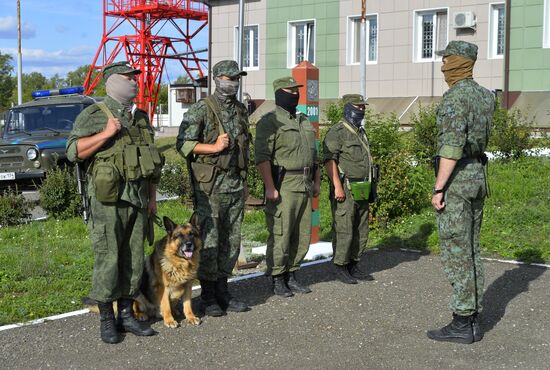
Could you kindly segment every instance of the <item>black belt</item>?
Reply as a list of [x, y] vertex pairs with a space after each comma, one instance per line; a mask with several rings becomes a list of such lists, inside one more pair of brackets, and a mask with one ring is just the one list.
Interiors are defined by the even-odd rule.
[[462, 158], [457, 161], [457, 165], [465, 165], [475, 163], [480, 163], [484, 165], [486, 164], [488, 159], [485, 153], [484, 153], [476, 157], [470, 157]]
[[305, 167], [301, 169], [291, 170], [286, 169], [285, 171], [285, 175], [301, 175], [306, 176], [306, 177], [310, 175], [312, 168], [310, 167]]

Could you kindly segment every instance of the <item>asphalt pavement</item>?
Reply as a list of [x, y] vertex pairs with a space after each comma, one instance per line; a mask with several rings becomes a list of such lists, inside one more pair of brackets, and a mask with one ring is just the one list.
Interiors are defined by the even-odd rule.
[[[550, 275], [546, 268], [486, 261], [486, 289], [481, 324], [486, 336], [482, 341], [469, 345], [434, 342], [425, 337], [426, 330], [446, 325], [451, 318], [447, 306], [450, 290], [437, 256], [393, 250], [367, 252], [361, 265], [374, 274], [376, 281], [347, 286], [334, 280], [330, 262], [303, 267], [298, 276], [313, 289], [313, 293], [285, 299], [272, 296], [268, 279], [262, 276], [231, 283], [231, 290], [253, 307], [247, 313], [233, 313], [217, 318], [206, 317], [200, 326], [195, 327], [185, 324], [175, 329], [165, 328], [160, 320], [152, 325], [158, 333], [155, 337], [137, 337], [129, 334], [117, 345], [104, 344], [99, 338], [99, 320], [96, 314], [86, 314], [8, 330], [0, 331], [0, 368], [11, 369], [127, 369], [132, 368], [157, 369], [455, 369], [548, 369], [550, 361], [550, 326], [548, 316], [550, 297]], [[199, 301], [195, 298], [194, 305], [197, 310]]]

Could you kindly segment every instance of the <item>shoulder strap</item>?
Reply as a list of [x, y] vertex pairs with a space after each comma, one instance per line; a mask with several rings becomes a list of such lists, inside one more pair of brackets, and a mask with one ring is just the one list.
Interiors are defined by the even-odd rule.
[[[365, 133], [361, 133], [356, 130], [350, 126], [350, 124], [344, 120], [343, 123], [344, 127], [345, 127], [351, 132], [358, 136], [360, 140], [359, 140], [367, 152], [368, 157], [369, 161], [369, 166], [373, 165], [372, 157], [370, 151], [370, 147], [368, 141], [368, 139]], [[372, 181], [372, 172], [370, 168], [369, 169], [369, 181]]]
[[114, 116], [107, 106], [104, 102], [99, 102], [95, 104], [100, 108], [101, 111], [107, 115], [108, 119], [116, 118]]
[[219, 105], [215, 99], [212, 95], [205, 97], [204, 100], [205, 102], [208, 107], [214, 114], [218, 122], [218, 128], [220, 135], [224, 134], [225, 132], [222, 122], [219, 115], [220, 111]]

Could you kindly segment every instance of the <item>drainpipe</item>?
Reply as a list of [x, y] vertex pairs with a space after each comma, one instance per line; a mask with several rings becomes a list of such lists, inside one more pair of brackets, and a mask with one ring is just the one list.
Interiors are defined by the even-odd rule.
[[[240, 70], [243, 70], [243, 51], [244, 29], [244, 0], [239, 0], [239, 23], [238, 27], [239, 31], [238, 33], [237, 54], [237, 60]], [[243, 91], [242, 80], [239, 88], [238, 95], [238, 99], [241, 103], [243, 100]]]
[[509, 109], [509, 85], [510, 63], [510, 31], [511, 27], [510, 23], [511, 19], [511, 0], [507, 0], [505, 7], [505, 25], [506, 23], [505, 32], [505, 40], [504, 63], [504, 75], [503, 98], [501, 104], [503, 108]]

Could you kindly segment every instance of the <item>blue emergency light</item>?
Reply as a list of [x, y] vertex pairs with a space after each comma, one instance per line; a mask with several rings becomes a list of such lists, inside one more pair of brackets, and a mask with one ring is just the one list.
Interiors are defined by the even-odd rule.
[[32, 92], [32, 97], [35, 98], [53, 96], [59, 95], [80, 94], [84, 93], [84, 88], [81, 86], [78, 86], [74, 87], [70, 87], [57, 89], [45, 90], [40, 90]]

